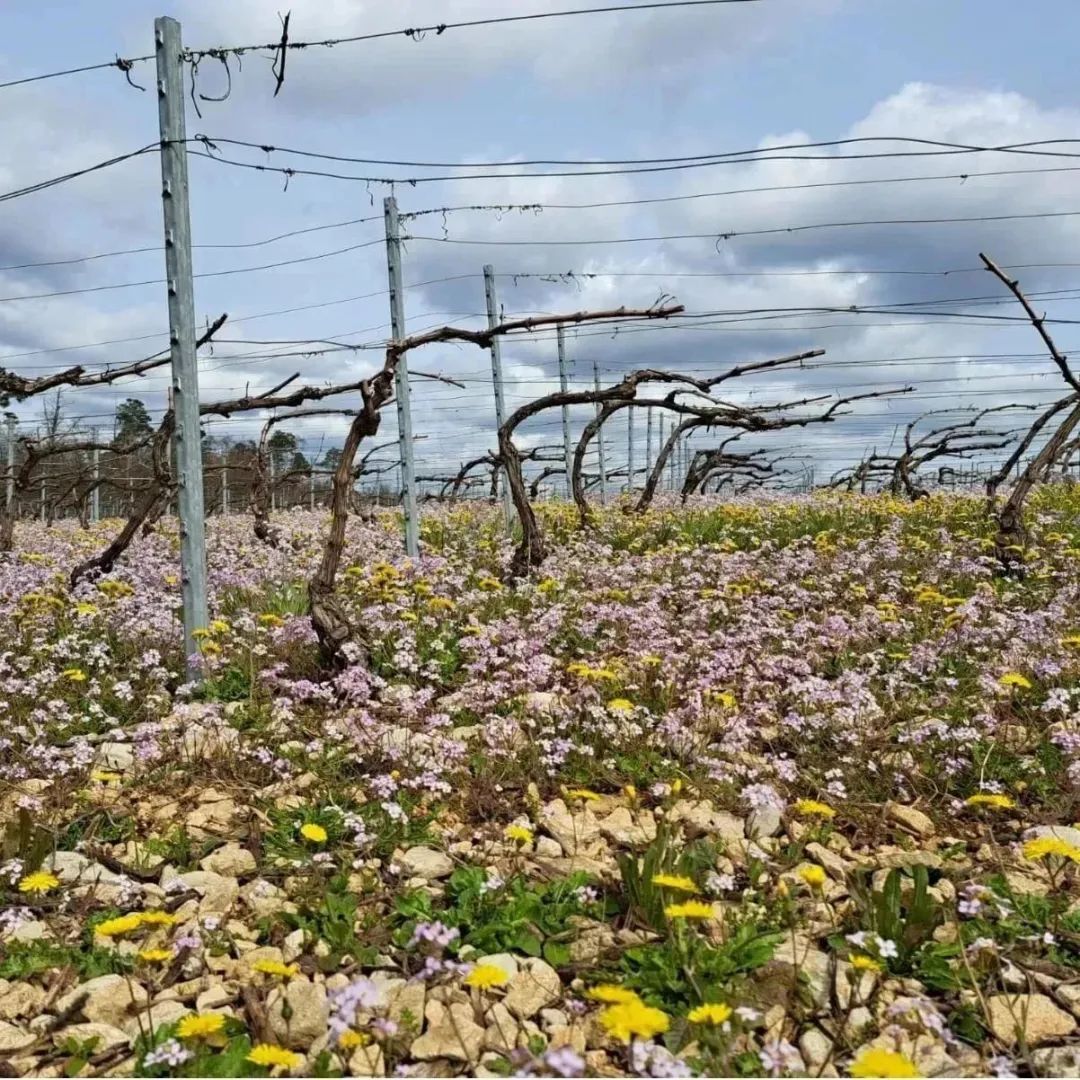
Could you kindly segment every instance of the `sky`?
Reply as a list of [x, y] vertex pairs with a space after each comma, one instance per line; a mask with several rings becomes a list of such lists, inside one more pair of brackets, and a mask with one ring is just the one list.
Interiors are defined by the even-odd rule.
[[[708, 378], [734, 365], [821, 347], [820, 360], [726, 383], [724, 400], [753, 405], [915, 386], [906, 397], [853, 402], [833, 423], [744, 437], [743, 444], [788, 453], [820, 479], [898, 441], [898, 428], [925, 411], [1053, 401], [1065, 388], [1040, 341], [1002, 285], [980, 267], [980, 251], [1009, 267], [1052, 320], [1080, 319], [1080, 159], [1080, 141], [1041, 148], [1055, 154], [979, 153], [860, 159], [851, 154], [932, 148], [896, 143], [858, 143], [689, 168], [611, 173], [601, 162], [698, 156], [841, 139], [928, 139], [982, 146], [1080, 138], [1080, 96], [1068, 50], [1052, 47], [1080, 33], [1076, 0], [1030, 0], [1020, 19], [1012, 0], [759, 0], [510, 23], [291, 51], [278, 95], [267, 52], [200, 60], [186, 105], [188, 133], [212, 140], [189, 147], [196, 310], [201, 325], [228, 311], [229, 321], [200, 359], [200, 396], [210, 402], [269, 387], [297, 371], [304, 383], [346, 382], [378, 369], [389, 324], [382, 198], [393, 194], [403, 215], [406, 330], [485, 323], [482, 265], [493, 264], [504, 317], [653, 305], [662, 295], [686, 306], [682, 319], [566, 330], [571, 387], [609, 383], [646, 366]], [[158, 157], [148, 154], [55, 187], [0, 203], [0, 365], [26, 375], [139, 360], [168, 342]], [[0, 89], [0, 195], [157, 142], [153, 63], [141, 62], [125, 75], [111, 68]], [[279, 7], [260, 0], [177, 0], [169, 10], [129, 0], [87, 3], [7, 1], [0, 81], [153, 53], [153, 17], [167, 13], [181, 21], [187, 47], [262, 45], [280, 37]], [[411, 397], [418, 473], [443, 475], [496, 443], [489, 353], [470, 344], [429, 346], [409, 355], [412, 368], [456, 378], [464, 387], [415, 381]], [[588, 5], [548, 0], [293, 0], [289, 37], [302, 42]], [[548, 330], [502, 342], [509, 408], [558, 389], [555, 333]], [[169, 379], [166, 367], [139, 379], [64, 395], [71, 422], [110, 431], [116, 403], [134, 395], [160, 416]], [[289, 422], [313, 457], [342, 439], [346, 416]], [[561, 435], [557, 411], [522, 426], [521, 446], [553, 445]], [[629, 436], [623, 416], [606, 429], [607, 468], [625, 468]], [[245, 416], [207, 426], [218, 438], [251, 438], [266, 417]], [[397, 180], [391, 183], [257, 171], [220, 160]], [[260, 149], [267, 145], [334, 156], [407, 165], [331, 161]], [[41, 419], [41, 400], [13, 406], [25, 431]], [[1080, 337], [1068, 321], [1049, 325], [1066, 353]], [[644, 464], [645, 418], [637, 417], [636, 466]], [[995, 414], [997, 427], [1019, 426], [1030, 413]], [[397, 417], [387, 409], [378, 441], [394, 438]], [[715, 446], [720, 436], [699, 432], [691, 446]], [[584, 406], [571, 415], [576, 432], [591, 414]], [[883, 312], [804, 311], [858, 306]]]

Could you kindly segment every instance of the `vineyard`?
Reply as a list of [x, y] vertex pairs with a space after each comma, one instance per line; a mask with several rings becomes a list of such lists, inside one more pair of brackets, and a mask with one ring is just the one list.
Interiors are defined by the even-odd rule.
[[0, 1044], [10, 1068], [31, 1075], [395, 1075], [1068, 1075], [1077, 1023], [1080, 918], [1070, 893], [1080, 853], [1077, 672], [1080, 668], [1080, 498], [1060, 483], [1036, 493], [1024, 576], [1002, 575], [983, 498], [935, 495], [920, 500], [838, 493], [679, 504], [666, 496], [640, 517], [610, 507], [585, 531], [566, 503], [535, 507], [552, 549], [540, 573], [509, 587], [503, 573], [512, 553], [498, 506], [434, 507], [422, 517], [423, 560], [402, 557], [398, 512], [349, 519], [338, 597], [364, 638], [340, 673], [327, 679], [304, 588], [320, 557], [325, 513], [278, 513], [279, 546], [259, 543], [243, 515], [209, 522], [211, 623], [199, 634], [199, 684], [185, 683], [173, 520], [138, 540], [113, 573], [68, 591], [67, 571], [113, 526], [19, 524], [14, 555], [1, 568], [5, 854]]

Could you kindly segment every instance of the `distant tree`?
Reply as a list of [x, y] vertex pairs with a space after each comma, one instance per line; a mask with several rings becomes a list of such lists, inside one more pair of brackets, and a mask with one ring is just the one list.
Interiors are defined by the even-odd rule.
[[130, 443], [151, 433], [152, 427], [149, 413], [145, 405], [140, 399], [128, 398], [117, 406], [114, 419], [115, 441], [120, 444]]
[[298, 441], [295, 435], [279, 428], [274, 430], [267, 444], [275, 470], [279, 474], [283, 471], [286, 464], [298, 450]]

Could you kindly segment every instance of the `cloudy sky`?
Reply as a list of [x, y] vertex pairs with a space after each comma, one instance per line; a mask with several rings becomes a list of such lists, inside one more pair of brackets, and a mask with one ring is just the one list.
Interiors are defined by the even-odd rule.
[[[199, 321], [229, 312], [229, 322], [200, 365], [204, 401], [268, 387], [297, 370], [307, 382], [341, 382], [375, 369], [389, 326], [381, 200], [395, 194], [404, 218], [407, 329], [483, 323], [482, 265], [495, 265], [499, 303], [507, 316], [650, 304], [666, 294], [686, 306], [686, 319], [567, 331], [571, 376], [579, 385], [646, 365], [710, 376], [734, 364], [817, 347], [828, 353], [808, 366], [731, 383], [727, 399], [757, 403], [916, 385], [908, 399], [860, 403], [835, 423], [756, 438], [816, 462], [818, 478], [895, 439], [896, 427], [924, 410], [1053, 400], [1063, 385], [1016, 304], [978, 262], [980, 250], [1009, 265], [1052, 320], [1080, 317], [1080, 141], [1041, 147], [1041, 152], [852, 157], [934, 147], [868, 141], [664, 169], [588, 163], [681, 158], [846, 139], [925, 139], [981, 146], [1080, 139], [1080, 95], [1066, 42], [1080, 32], [1076, 0], [1030, 0], [1019, 19], [1013, 0], [762, 0], [678, 9], [627, 11], [397, 37], [291, 52], [277, 98], [267, 53], [200, 61], [188, 103], [188, 135], [206, 134], [228, 161], [344, 174], [344, 179], [263, 172], [210, 159], [194, 145], [190, 164]], [[167, 341], [157, 157], [147, 155], [46, 191], [0, 202], [0, 364], [26, 375], [140, 359]], [[281, 34], [277, 7], [262, 0], [178, 0], [166, 10], [132, 0], [6, 2], [0, 81], [152, 52], [154, 15], [175, 15], [191, 49], [268, 43]], [[153, 63], [133, 68], [134, 90], [112, 69], [0, 89], [0, 194], [152, 144], [158, 138]], [[440, 473], [495, 444], [489, 354], [465, 345], [430, 347], [409, 357], [413, 368], [455, 376], [465, 387], [418, 385], [412, 397], [419, 472]], [[291, 39], [314, 40], [575, 6], [549, 0], [293, 0]], [[555, 340], [551, 331], [505, 341], [506, 398], [513, 407], [558, 387]], [[110, 428], [116, 402], [133, 395], [160, 411], [168, 379], [164, 369], [137, 381], [69, 394], [64, 409], [86, 426]], [[342, 437], [343, 418], [292, 424], [312, 453]], [[628, 434], [621, 417], [608, 432], [608, 467], [625, 466]], [[526, 446], [559, 438], [557, 413], [521, 429]], [[259, 420], [211, 424], [215, 436], [249, 437]], [[372, 162], [335, 161], [257, 149], [269, 145]], [[1080, 336], [1069, 321], [1051, 327], [1066, 352]], [[15, 409], [27, 426], [41, 417], [37, 401]], [[388, 410], [380, 438], [392, 438], [397, 420]]]

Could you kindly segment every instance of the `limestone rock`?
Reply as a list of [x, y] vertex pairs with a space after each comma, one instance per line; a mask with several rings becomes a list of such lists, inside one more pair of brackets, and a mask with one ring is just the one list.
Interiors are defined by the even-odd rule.
[[987, 1000], [988, 1018], [992, 1032], [1004, 1044], [1011, 1046], [1019, 1041], [1018, 1034], [1023, 1031], [1028, 1046], [1034, 1046], [1069, 1035], [1077, 1028], [1077, 1022], [1071, 1015], [1058, 1007], [1049, 996], [1040, 994], [1022, 995], [1002, 995], [993, 995]]
[[37, 1036], [30, 1032], [25, 1031], [21, 1028], [6, 1022], [0, 1022], [0, 1053], [12, 1053], [26, 1048], [36, 1042]]
[[184, 727], [181, 745], [184, 756], [190, 760], [207, 759], [226, 755], [232, 752], [239, 744], [240, 736], [237, 730], [223, 723], [213, 727], [205, 724], [194, 723]]
[[267, 1008], [270, 1027], [279, 1044], [295, 1050], [305, 1050], [318, 1038], [326, 1032], [329, 1016], [329, 1009], [324, 985], [295, 978], [283, 987], [272, 990], [267, 1000]]
[[745, 831], [744, 822], [733, 814], [714, 809], [711, 801], [683, 799], [677, 802], [672, 806], [666, 817], [671, 824], [682, 823], [688, 839], [704, 836], [717, 837], [723, 841], [729, 854], [735, 851], [741, 852], [745, 850]]
[[52, 872], [64, 885], [124, 885], [124, 879], [119, 875], [94, 862], [78, 852], [64, 851], [57, 851], [43, 860], [43, 869]]
[[[183, 884], [186, 889], [193, 890], [201, 894], [197, 909], [201, 915], [215, 914], [224, 915], [229, 911], [239, 894], [239, 886], [235, 879], [204, 870], [175, 875]], [[164, 879], [163, 885], [170, 879]]]
[[591, 854], [595, 849], [596, 843], [600, 838], [600, 827], [597, 818], [587, 804], [578, 812], [572, 814], [563, 800], [558, 798], [552, 800], [541, 809], [539, 819], [542, 828], [558, 842], [564, 854], [569, 856]]
[[437, 1059], [447, 1059], [460, 1062], [475, 1063], [479, 1058], [486, 1030], [475, 1023], [471, 1006], [464, 1003], [455, 1003], [448, 1006], [431, 999], [426, 1008], [428, 1027], [424, 1034], [412, 1042], [411, 1055], [421, 1061], [431, 1061]]
[[201, 860], [200, 865], [203, 870], [227, 877], [239, 878], [255, 871], [257, 865], [254, 855], [248, 850], [235, 843], [227, 843]]
[[141, 1034], [147, 1035], [161, 1027], [176, 1022], [192, 1011], [178, 1000], [163, 1000], [154, 1004], [148, 1009], [123, 1022], [122, 1029], [133, 1038], [137, 1037]]
[[363, 1077], [381, 1077], [386, 1075], [386, 1066], [384, 1053], [382, 1047], [374, 1042], [366, 1046], [355, 1048], [349, 1060], [349, 1075]]
[[830, 877], [839, 882], [845, 882], [847, 871], [847, 864], [839, 855], [817, 842], [812, 842], [806, 846], [805, 852], [808, 857], [826, 870]]
[[[123, 1027], [126, 1020], [147, 1006], [149, 999], [148, 993], [138, 982], [126, 979], [118, 974], [108, 974], [90, 980], [77, 986], [58, 1000], [56, 1011], [62, 1014], [72, 1010], [89, 1022], [106, 1024], [115, 1027]], [[84, 998], [81, 1007], [76, 1004]]]
[[637, 822], [629, 809], [625, 807], [618, 807], [599, 822], [601, 835], [613, 843], [626, 847], [644, 846], [656, 837], [656, 821], [651, 815], [641, 814]]
[[562, 988], [558, 973], [548, 964], [539, 958], [532, 958], [521, 961], [521, 969], [508, 983], [504, 1003], [511, 1012], [520, 1019], [528, 1019], [561, 997]]
[[131, 744], [120, 742], [104, 742], [98, 746], [93, 763], [96, 768], [108, 771], [117, 771], [121, 772], [129, 770], [134, 767], [134, 749]]
[[520, 1029], [519, 1024], [503, 1002], [496, 1002], [488, 1011], [486, 1018], [487, 1025], [482, 1046], [486, 1049], [507, 1055], [516, 1048]]
[[816, 1074], [825, 1064], [829, 1059], [833, 1049], [832, 1041], [818, 1029], [811, 1028], [804, 1031], [799, 1040], [798, 1045], [804, 1061], [810, 1071]]
[[746, 838], [756, 840], [777, 835], [781, 831], [782, 821], [780, 812], [775, 806], [768, 805], [754, 808], [746, 819], [744, 827]]
[[63, 1027], [52, 1036], [54, 1044], [61, 1047], [69, 1038], [81, 1044], [93, 1041], [93, 1055], [107, 1053], [129, 1045], [133, 1039], [123, 1030], [101, 1023], [82, 1023]]
[[418, 846], [409, 849], [397, 860], [409, 877], [418, 877], [428, 881], [437, 880], [450, 876], [454, 869], [454, 863], [447, 855], [430, 847]]
[[0, 998], [0, 1020], [8, 1021], [22, 1017], [32, 1017], [39, 1012], [46, 997], [45, 991], [32, 983], [20, 982], [11, 985]]
[[803, 936], [797, 934], [794, 939], [788, 938], [778, 947], [772, 958], [760, 972], [762, 979], [779, 976], [793, 982], [797, 979], [800, 990], [805, 992], [816, 1008], [823, 1009], [829, 1005], [831, 984], [831, 968], [829, 956], [817, 948]]
[[1041, 1076], [1061, 1078], [1080, 1078], [1080, 1047], [1074, 1046], [1038, 1049], [1032, 1052], [1032, 1061]]
[[912, 806], [889, 801], [886, 807], [886, 812], [889, 819], [902, 828], [921, 838], [926, 838], [934, 835], [936, 828], [933, 821], [926, 814]]

